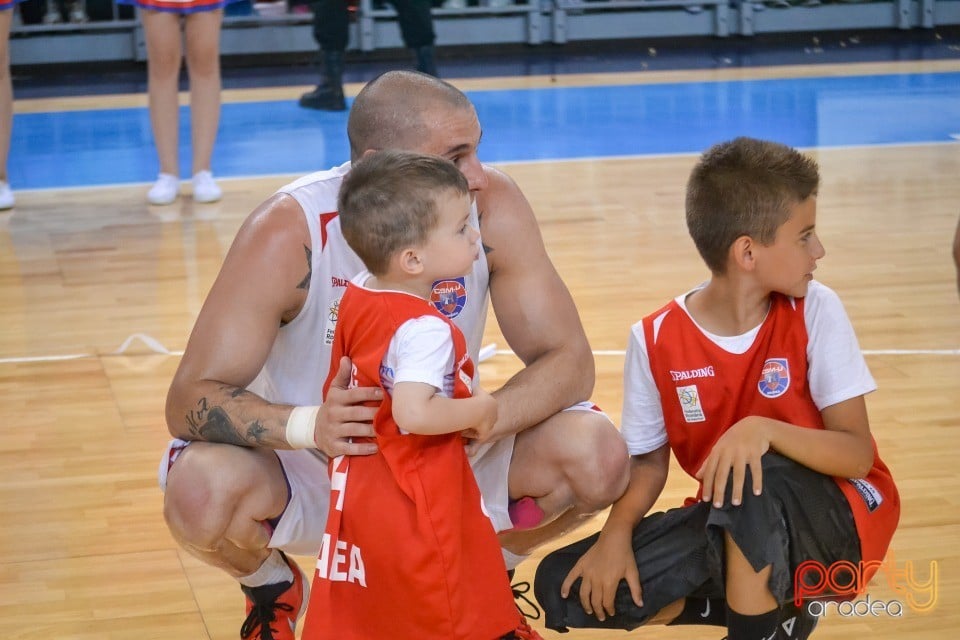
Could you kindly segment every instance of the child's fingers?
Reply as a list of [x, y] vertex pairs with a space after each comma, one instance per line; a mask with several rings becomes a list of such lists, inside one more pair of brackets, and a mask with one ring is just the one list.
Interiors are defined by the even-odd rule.
[[757, 456], [753, 463], [751, 464], [752, 486], [754, 495], [760, 495], [762, 491], [763, 478], [763, 474], [761, 456]]
[[709, 502], [712, 498], [714, 476], [716, 465], [716, 459], [711, 455], [703, 464], [696, 477], [702, 481], [702, 501]]
[[[714, 507], [719, 508], [723, 506], [724, 500], [724, 492], [730, 473], [731, 468], [729, 463], [718, 465], [715, 475], [713, 485], [713, 503]], [[742, 487], [742, 479], [741, 484]]]
[[741, 504], [746, 472], [746, 462], [736, 464], [733, 468], [733, 476], [731, 490], [731, 504], [734, 506], [738, 506]]

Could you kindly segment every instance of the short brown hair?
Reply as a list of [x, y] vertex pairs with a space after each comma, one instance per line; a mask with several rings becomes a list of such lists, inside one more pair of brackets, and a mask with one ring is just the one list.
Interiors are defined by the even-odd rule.
[[344, 238], [374, 276], [386, 272], [391, 257], [402, 248], [423, 243], [438, 221], [436, 199], [442, 192], [450, 190], [465, 196], [469, 191], [467, 180], [453, 163], [441, 157], [393, 150], [386, 150], [370, 154], [352, 167], [345, 178], [339, 191], [338, 208]]
[[740, 137], [731, 141], [715, 145], [706, 151], [692, 171], [687, 185], [686, 200], [686, 219], [689, 232], [702, 258], [713, 273], [722, 275], [726, 270], [729, 249], [737, 238], [746, 235], [767, 246], [774, 241], [777, 229], [789, 218], [791, 207], [817, 194], [820, 179], [817, 163], [789, 146], [769, 141]]
[[368, 150], [399, 149], [408, 150], [417, 149], [435, 126], [435, 117], [437, 110], [473, 110], [473, 106], [467, 96], [451, 84], [432, 76], [411, 70], [395, 70], [386, 72], [365, 85], [354, 100], [349, 113], [347, 131], [351, 149], [351, 157], [355, 162]]

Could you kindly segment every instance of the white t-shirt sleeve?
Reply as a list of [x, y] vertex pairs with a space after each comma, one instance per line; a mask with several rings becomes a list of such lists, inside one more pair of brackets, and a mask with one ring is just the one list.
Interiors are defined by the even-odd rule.
[[416, 382], [429, 384], [445, 395], [452, 396], [454, 359], [454, 346], [449, 325], [439, 318], [431, 316], [423, 316], [404, 322], [393, 336], [385, 360], [385, 365], [394, 371], [393, 382]]
[[812, 399], [820, 410], [843, 401], [872, 392], [877, 388], [859, 346], [854, 330], [841, 301], [835, 292], [817, 281], [811, 281], [804, 305], [805, 322], [808, 334], [808, 378]]
[[624, 394], [621, 423], [621, 433], [627, 445], [630, 455], [640, 455], [656, 450], [668, 442], [660, 396], [651, 372], [641, 321], [633, 325], [629, 338], [624, 369]]

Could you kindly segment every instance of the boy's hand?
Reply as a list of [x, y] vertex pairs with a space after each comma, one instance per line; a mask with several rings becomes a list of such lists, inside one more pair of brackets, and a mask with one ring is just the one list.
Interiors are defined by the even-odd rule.
[[706, 502], [713, 501], [714, 507], [723, 507], [725, 489], [732, 471], [731, 505], [736, 506], [741, 504], [747, 466], [751, 469], [753, 494], [760, 495], [762, 488], [761, 457], [769, 450], [770, 441], [762, 422], [751, 416], [743, 419], [735, 424], [720, 437], [701, 467], [694, 476], [702, 482], [702, 500]]
[[604, 532], [597, 541], [578, 561], [561, 585], [561, 597], [568, 598], [573, 582], [578, 578], [582, 579], [579, 594], [581, 605], [585, 612], [596, 616], [598, 620], [604, 621], [608, 615], [615, 615], [615, 597], [621, 580], [626, 580], [634, 602], [638, 606], [643, 606], [639, 574], [631, 542], [631, 534], [628, 530], [623, 535]]
[[469, 439], [479, 442], [484, 442], [486, 437], [491, 433], [496, 422], [498, 414], [498, 407], [497, 400], [490, 394], [479, 387], [473, 392], [473, 397], [466, 400], [467, 401], [476, 403], [478, 407], [479, 421], [470, 428], [463, 430], [462, 435]]

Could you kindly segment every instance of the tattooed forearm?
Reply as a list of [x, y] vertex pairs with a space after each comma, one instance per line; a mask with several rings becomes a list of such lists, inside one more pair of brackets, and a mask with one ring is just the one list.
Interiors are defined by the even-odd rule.
[[312, 274], [312, 250], [305, 245], [304, 248], [308, 270], [306, 275], [302, 281], [297, 285], [297, 289], [309, 290]]
[[[255, 419], [247, 424], [236, 425], [224, 408], [220, 406], [212, 406], [205, 396], [197, 402], [197, 409], [190, 411], [185, 417], [191, 433], [196, 437], [204, 441], [225, 443], [243, 446], [249, 446], [263, 443], [268, 430], [259, 420]], [[236, 399], [249, 393], [244, 389], [224, 386], [222, 390], [232, 399]]]
[[229, 417], [223, 409], [219, 407], [215, 407], [207, 412], [207, 416], [205, 422], [199, 426], [198, 433], [203, 440], [244, 446], [248, 445], [248, 441], [241, 437], [232, 423]]

